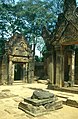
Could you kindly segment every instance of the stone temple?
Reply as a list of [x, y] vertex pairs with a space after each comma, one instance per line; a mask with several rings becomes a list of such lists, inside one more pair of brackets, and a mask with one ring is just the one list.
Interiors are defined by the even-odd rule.
[[[32, 63], [33, 65], [32, 54], [31, 49], [26, 39], [23, 35], [19, 33], [15, 33], [7, 42], [5, 42], [5, 48], [3, 48], [3, 49], [1, 48], [2, 47], [4, 46], [1, 42], [0, 46], [1, 50], [2, 49], [2, 51], [5, 50], [3, 54], [2, 55], [0, 54], [0, 80], [0, 84], [10, 84], [8, 85], [12, 84], [11, 85], [16, 81], [21, 81], [27, 83], [33, 82], [30, 80], [33, 79], [33, 67]], [[2, 52], [0, 52], [1, 54]]]

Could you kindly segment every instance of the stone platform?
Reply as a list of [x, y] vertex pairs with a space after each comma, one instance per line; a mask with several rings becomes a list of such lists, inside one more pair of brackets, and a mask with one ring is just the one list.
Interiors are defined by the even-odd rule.
[[71, 93], [76, 94], [78, 94], [78, 85], [75, 85], [71, 87], [72, 86], [68, 87], [62, 87], [60, 88], [51, 84], [48, 84], [48, 85], [47, 89], [54, 90], [58, 91]]
[[62, 101], [59, 101], [57, 97], [53, 94], [48, 92], [49, 91], [34, 91], [32, 96], [25, 99], [24, 100], [24, 101], [19, 103], [18, 108], [33, 116], [37, 116], [42, 115], [48, 113], [50, 112], [48, 111], [51, 111], [59, 109], [63, 107], [62, 105]]

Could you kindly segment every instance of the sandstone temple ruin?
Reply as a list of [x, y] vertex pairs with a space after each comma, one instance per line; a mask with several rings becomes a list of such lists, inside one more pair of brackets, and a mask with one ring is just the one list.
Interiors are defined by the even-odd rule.
[[78, 7], [76, 7], [76, 0], [64, 0], [64, 6], [63, 13], [62, 13], [58, 16], [58, 20], [56, 26], [56, 27], [52, 33], [50, 35], [49, 32], [44, 26], [43, 31], [43, 37], [45, 40], [46, 45], [47, 49], [47, 53], [43, 55], [46, 57], [45, 60], [45, 64], [47, 64], [46, 68], [45, 69], [47, 70], [51, 85], [55, 85], [56, 86], [61, 87], [65, 86], [65, 82], [69, 82], [67, 83], [71, 86], [74, 86], [74, 84], [78, 84]]
[[32, 54], [29, 46], [27, 42], [26, 43], [26, 39], [21, 35], [22, 34], [16, 33], [10, 38], [10, 40], [5, 43], [5, 52], [3, 56], [1, 57], [0, 58], [0, 84], [13, 84], [15, 80], [16, 81], [20, 81], [19, 80], [23, 82], [32, 82], [33, 74], [32, 59]]

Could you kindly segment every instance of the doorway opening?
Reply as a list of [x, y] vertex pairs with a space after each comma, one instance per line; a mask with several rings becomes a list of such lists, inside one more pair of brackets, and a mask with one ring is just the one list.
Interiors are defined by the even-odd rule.
[[76, 54], [75, 57], [75, 84], [78, 85], [78, 48], [75, 53]]
[[14, 74], [14, 81], [18, 81], [23, 80], [23, 64], [21, 63], [15, 63]]

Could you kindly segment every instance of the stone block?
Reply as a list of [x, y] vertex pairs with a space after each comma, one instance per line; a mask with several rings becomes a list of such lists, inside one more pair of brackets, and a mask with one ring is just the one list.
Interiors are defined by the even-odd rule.
[[41, 115], [45, 113], [46, 113], [46, 109], [42, 106], [37, 107], [39, 106], [34, 106], [28, 103], [24, 102], [20, 102], [18, 106], [18, 108], [33, 116], [36, 116]]
[[47, 111], [48, 109], [48, 111], [51, 110], [55, 110], [59, 109], [63, 107], [62, 102], [62, 101], [57, 100], [57, 101], [49, 103], [44, 105]]
[[53, 102], [57, 100], [57, 97], [55, 95], [53, 98], [41, 99], [42, 100], [36, 99], [31, 99], [31, 97], [27, 98], [24, 99], [24, 101], [29, 103], [35, 106], [38, 106], [43, 105], [48, 103]]
[[69, 99], [69, 97], [66, 102], [66, 105], [78, 108], [78, 100]]

